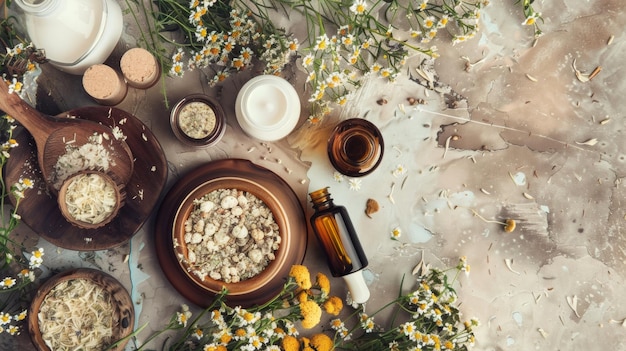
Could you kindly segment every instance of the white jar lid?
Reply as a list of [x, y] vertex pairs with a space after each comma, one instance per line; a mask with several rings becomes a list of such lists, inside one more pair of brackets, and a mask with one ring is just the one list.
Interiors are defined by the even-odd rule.
[[281, 139], [288, 135], [296, 126], [300, 117], [300, 100], [295, 88], [283, 78], [272, 75], [261, 75], [251, 79], [242, 87], [237, 96], [235, 110], [238, 123], [246, 134], [259, 140], [272, 141]]

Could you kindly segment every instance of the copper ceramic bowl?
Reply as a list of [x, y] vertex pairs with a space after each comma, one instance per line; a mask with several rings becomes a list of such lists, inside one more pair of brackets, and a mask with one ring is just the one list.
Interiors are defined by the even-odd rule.
[[[219, 293], [224, 286], [231, 296], [248, 294], [264, 286], [277, 277], [282, 268], [287, 264], [287, 257], [289, 252], [294, 244], [294, 240], [286, 216], [286, 210], [280, 200], [266, 188], [253, 179], [237, 178], [219, 178], [205, 182], [190, 192], [179, 207], [175, 214], [172, 232], [172, 237], [174, 244], [174, 249], [181, 269], [187, 274], [188, 278], [201, 288], [213, 293]], [[279, 248], [274, 251], [275, 259], [269, 261], [268, 265], [263, 268], [261, 272], [247, 279], [236, 282], [227, 283], [221, 280], [217, 280], [207, 276], [202, 278], [193, 272], [191, 266], [188, 262], [189, 256], [188, 246], [185, 242], [185, 224], [194, 208], [194, 201], [215, 190], [234, 189], [252, 194], [269, 208], [278, 227], [278, 234], [280, 238]], [[217, 260], [220, 253], [216, 252], [214, 256]], [[232, 237], [230, 245], [236, 246]]]
[[[58, 194], [57, 200], [61, 213], [66, 220], [76, 226], [85, 229], [95, 229], [104, 226], [112, 221], [117, 215], [120, 208], [124, 205], [125, 193], [123, 185], [119, 184], [110, 176], [103, 172], [90, 170], [86, 170], [77, 173], [67, 178], [63, 183]], [[70, 208], [76, 207], [68, 195], [76, 184], [85, 180], [85, 177], [99, 177], [102, 182], [113, 192], [114, 200], [114, 205], [109, 204], [107, 210], [103, 216], [92, 220], [85, 220], [76, 217]]]
[[180, 100], [172, 109], [170, 115], [170, 123], [172, 131], [178, 140], [189, 146], [202, 147], [210, 146], [216, 144], [221, 138], [225, 132], [226, 123], [225, 118], [225, 114], [219, 102], [215, 99], [209, 96], [202, 94], [191, 94]]
[[[292, 265], [302, 263], [307, 243], [307, 224], [301, 202], [288, 184], [276, 174], [247, 160], [237, 159], [225, 159], [208, 163], [197, 168], [181, 178], [166, 195], [157, 216], [155, 241], [157, 256], [162, 269], [167, 278], [180, 293], [191, 301], [202, 307], [208, 307], [213, 301], [213, 297], [221, 292], [223, 287], [227, 289], [226, 303], [232, 306], [241, 306], [245, 307], [266, 302], [280, 292]], [[217, 189], [235, 189], [248, 192], [264, 203], [271, 211], [281, 239], [280, 245], [274, 252], [275, 258], [259, 273], [247, 279], [235, 283], [212, 279], [208, 276], [201, 277], [193, 273], [193, 269], [188, 262], [189, 251], [184, 239], [185, 233], [185, 222], [194, 210], [193, 201]], [[205, 258], [210, 261], [212, 254]]]
[[[131, 334], [134, 326], [134, 308], [130, 296], [123, 286], [113, 277], [99, 270], [84, 268], [79, 268], [66, 271], [53, 276], [40, 287], [32, 301], [28, 313], [28, 326], [31, 339], [37, 351], [51, 351], [42, 334], [42, 326], [47, 320], [42, 312], [42, 306], [47, 303], [54, 303], [45, 298], [61, 284], [73, 284], [78, 280], [92, 284], [101, 289], [104, 295], [110, 296], [109, 302], [113, 309], [104, 311], [101, 313], [109, 313], [111, 320], [111, 334], [108, 339], [113, 343]], [[117, 351], [123, 350], [127, 341], [121, 343], [110, 350]], [[70, 323], [70, 319], [66, 319], [64, 323]], [[57, 301], [64, 297], [58, 296]], [[80, 329], [74, 332], [80, 334]], [[77, 348], [84, 345], [75, 345]], [[64, 318], [69, 318], [66, 314]], [[104, 346], [105, 348], [111, 344]]]

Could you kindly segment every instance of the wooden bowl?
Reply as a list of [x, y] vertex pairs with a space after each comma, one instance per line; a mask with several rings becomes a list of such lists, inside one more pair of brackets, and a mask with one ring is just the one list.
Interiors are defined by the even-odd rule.
[[[78, 268], [59, 273], [48, 280], [39, 288], [31, 303], [28, 313], [28, 326], [31, 339], [35, 347], [39, 351], [51, 351], [44, 341], [40, 327], [40, 323], [45, 323], [45, 320], [40, 321], [39, 315], [43, 303], [48, 294], [59, 284], [77, 280], [83, 280], [94, 284], [98, 287], [103, 289], [104, 293], [109, 295], [111, 303], [113, 307], [110, 312], [113, 321], [112, 326], [111, 344], [131, 334], [134, 326], [134, 310], [132, 301], [129, 294], [121, 284], [111, 276], [99, 270], [84, 268]], [[117, 351], [123, 350], [127, 340], [110, 350]]]
[[[47, 184], [41, 175], [38, 165], [35, 144], [29, 133], [17, 133], [15, 137], [20, 147], [11, 149], [11, 155], [4, 170], [6, 184], [15, 184], [22, 178], [26, 177], [34, 181], [34, 189], [28, 190], [17, 210], [22, 219], [22, 223], [27, 225], [36, 233], [47, 241], [54, 245], [68, 250], [83, 251], [107, 250], [128, 242], [148, 220], [159, 202], [168, 177], [168, 167], [164, 152], [158, 140], [149, 127], [132, 114], [120, 109], [101, 106], [87, 106], [68, 111], [62, 115], [91, 120], [113, 127], [119, 128], [127, 137], [126, 141], [136, 158], [133, 163], [133, 174], [125, 188], [126, 194], [123, 210], [108, 224], [96, 229], [86, 229], [73, 225], [64, 218], [60, 211], [56, 196], [50, 196], [47, 190]], [[10, 196], [11, 201], [15, 204], [15, 197]]]
[[[66, 220], [75, 226], [86, 229], [94, 229], [99, 228], [111, 222], [117, 216], [119, 209], [123, 206], [125, 197], [124, 186], [115, 181], [112, 177], [105, 173], [93, 170], [85, 170], [77, 173], [67, 178], [63, 183], [59, 191], [57, 198], [58, 203], [61, 213]], [[111, 208], [105, 210], [107, 211], [103, 217], [90, 220], [82, 220], [76, 217], [70, 209], [70, 205], [67, 198], [72, 189], [78, 182], [83, 181], [89, 177], [99, 177], [109, 189], [113, 191], [113, 195], [115, 198], [115, 205]], [[92, 196], [96, 197], [102, 194], [92, 194]]]

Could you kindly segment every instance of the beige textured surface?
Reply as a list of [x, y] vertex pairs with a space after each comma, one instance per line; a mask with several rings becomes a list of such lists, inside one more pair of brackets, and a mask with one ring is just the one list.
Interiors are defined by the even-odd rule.
[[[138, 116], [152, 129], [164, 147], [170, 168], [169, 184], [199, 164], [226, 157], [245, 157], [282, 175], [301, 198], [309, 216], [312, 212], [305, 194], [328, 185], [337, 203], [347, 206], [371, 262], [365, 274], [372, 293], [368, 308], [373, 310], [395, 295], [403, 274], [408, 274], [422, 258], [434, 265], [454, 264], [459, 256], [466, 255], [473, 270], [458, 289], [464, 315], [481, 319], [475, 350], [571, 350], [626, 349], [623, 339], [626, 302], [623, 292], [626, 263], [626, 163], [625, 70], [622, 59], [626, 54], [626, 13], [620, 0], [592, 0], [583, 2], [535, 1], [535, 6], [544, 14], [543, 35], [534, 46], [531, 28], [520, 26], [522, 15], [514, 1], [493, 2], [482, 15], [482, 30], [474, 40], [455, 46], [441, 40], [436, 43], [441, 56], [435, 63], [417, 57], [411, 60], [410, 76], [393, 85], [370, 81], [351, 104], [320, 127], [301, 126], [284, 141], [264, 144], [244, 136], [234, 117], [234, 95], [249, 77], [239, 74], [219, 89], [208, 89], [201, 73], [186, 74], [184, 79], [165, 78], [170, 103], [193, 91], [219, 97], [227, 113], [227, 131], [218, 145], [201, 151], [178, 144], [170, 130], [159, 84], [148, 90], [132, 90], [119, 106]], [[92, 264], [116, 275], [131, 292], [138, 312], [138, 326], [150, 321], [150, 328], [158, 328], [184, 301], [164, 278], [157, 263], [152, 243], [151, 221], [125, 246], [105, 252], [79, 253], [47, 247], [46, 265], [56, 268]], [[380, 126], [386, 146], [383, 162], [375, 172], [361, 179], [360, 191], [351, 191], [347, 180], [337, 183], [325, 153], [325, 139], [331, 127], [341, 118], [365, 117]], [[316, 242], [310, 241], [305, 263], [314, 271], [327, 270]], [[472, 211], [489, 220], [517, 219], [518, 227], [513, 233], [504, 233], [500, 224], [483, 222]], [[577, 80], [572, 65], [575, 58], [578, 69], [587, 73], [602, 65], [600, 74], [588, 83]], [[364, 215], [366, 199], [375, 198], [382, 208], [370, 218]], [[397, 226], [403, 230], [400, 241], [389, 240], [390, 231]], [[425, 105], [407, 106], [407, 97], [424, 98]], [[298, 88], [304, 85], [303, 73], [288, 78]], [[430, 82], [414, 72], [416, 67], [433, 75]], [[345, 295], [340, 280], [333, 280], [335, 294]], [[408, 171], [401, 177], [392, 175], [399, 163]], [[375, 103], [382, 95], [389, 101], [385, 106]], [[132, 46], [132, 31], [123, 37]], [[569, 305], [575, 296], [578, 302], [575, 310]], [[68, 105], [85, 102], [79, 98]]]

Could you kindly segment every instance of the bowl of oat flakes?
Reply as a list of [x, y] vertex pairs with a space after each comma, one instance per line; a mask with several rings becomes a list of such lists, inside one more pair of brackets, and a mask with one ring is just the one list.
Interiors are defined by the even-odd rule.
[[202, 306], [210, 304], [210, 297], [220, 293], [224, 287], [228, 291], [227, 302], [238, 305], [249, 305], [265, 302], [279, 292], [291, 266], [302, 261], [306, 247], [307, 231], [303, 208], [293, 190], [276, 174], [247, 160], [227, 159], [212, 162], [200, 167], [181, 179], [168, 193], [157, 218], [157, 253], [165, 274], [182, 295]]

